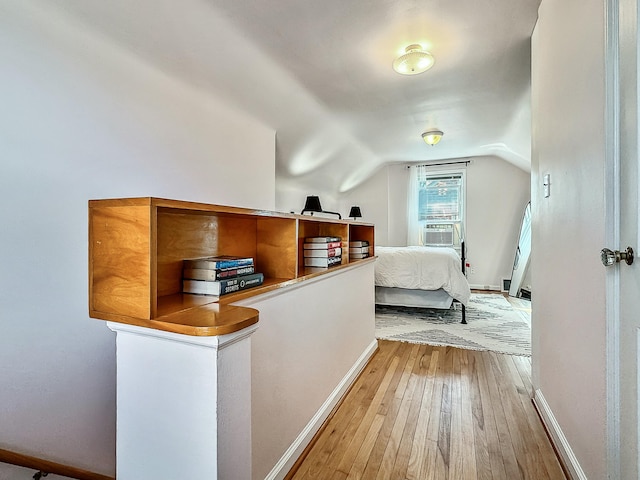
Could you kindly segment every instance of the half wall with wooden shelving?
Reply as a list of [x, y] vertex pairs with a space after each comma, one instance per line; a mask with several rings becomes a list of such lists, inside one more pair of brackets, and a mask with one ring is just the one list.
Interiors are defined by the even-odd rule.
[[[239, 328], [257, 320], [257, 312], [229, 305], [234, 301], [292, 284], [323, 273], [307, 274], [303, 266], [302, 244], [307, 236], [341, 236], [346, 253], [350, 238], [365, 239], [373, 246], [374, 228], [372, 224], [192, 202], [145, 197], [139, 198], [89, 200], [89, 308], [91, 317], [195, 335], [213, 335], [229, 333], [235, 328], [227, 322], [230, 317], [237, 318]], [[213, 255], [231, 255], [255, 258], [256, 271], [264, 274], [265, 280], [261, 286], [217, 298], [182, 293], [182, 260]], [[349, 257], [345, 254], [340, 265], [331, 269], [349, 268]]]

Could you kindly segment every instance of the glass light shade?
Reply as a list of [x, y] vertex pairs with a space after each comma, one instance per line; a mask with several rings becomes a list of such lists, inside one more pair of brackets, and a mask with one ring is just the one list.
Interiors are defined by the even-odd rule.
[[422, 137], [423, 139], [427, 144], [432, 146], [437, 144], [441, 139], [443, 135], [443, 132], [438, 130], [433, 130], [422, 133]]
[[393, 63], [393, 68], [397, 73], [405, 75], [414, 75], [422, 73], [432, 67], [435, 61], [433, 56], [428, 52], [422, 49], [421, 45], [417, 44], [413, 44], [406, 47], [405, 51], [406, 53], [395, 59]]

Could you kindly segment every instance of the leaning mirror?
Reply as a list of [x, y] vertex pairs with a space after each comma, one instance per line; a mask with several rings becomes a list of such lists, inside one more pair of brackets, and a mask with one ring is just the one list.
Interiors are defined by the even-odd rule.
[[518, 297], [522, 297], [522, 288], [524, 280], [527, 275], [528, 267], [530, 262], [531, 248], [531, 206], [530, 201], [525, 208], [520, 230], [520, 233], [515, 255], [509, 291], [509, 296]]

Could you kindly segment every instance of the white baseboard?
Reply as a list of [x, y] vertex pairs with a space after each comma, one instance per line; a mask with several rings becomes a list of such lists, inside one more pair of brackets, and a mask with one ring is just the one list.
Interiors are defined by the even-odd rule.
[[588, 480], [586, 475], [582, 469], [555, 417], [551, 409], [540, 390], [536, 389], [533, 400], [534, 404], [537, 409], [557, 451], [572, 480]]
[[351, 386], [377, 349], [378, 345], [377, 340], [374, 340], [365, 350], [337, 386], [313, 417], [265, 478], [265, 480], [282, 480], [287, 474], [328, 417], [334, 408]]
[[486, 290], [502, 292], [502, 288], [501, 286], [491, 285], [484, 285], [470, 284], [470, 288], [473, 290]]

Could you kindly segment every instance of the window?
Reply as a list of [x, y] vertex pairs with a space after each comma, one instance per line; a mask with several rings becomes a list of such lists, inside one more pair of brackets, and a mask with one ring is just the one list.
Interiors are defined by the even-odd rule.
[[410, 195], [409, 216], [409, 244], [437, 246], [449, 246], [459, 250], [461, 241], [464, 237], [464, 175], [463, 171], [451, 172], [436, 171], [428, 172], [425, 167], [410, 167], [416, 170], [411, 176], [411, 188], [414, 194]]

